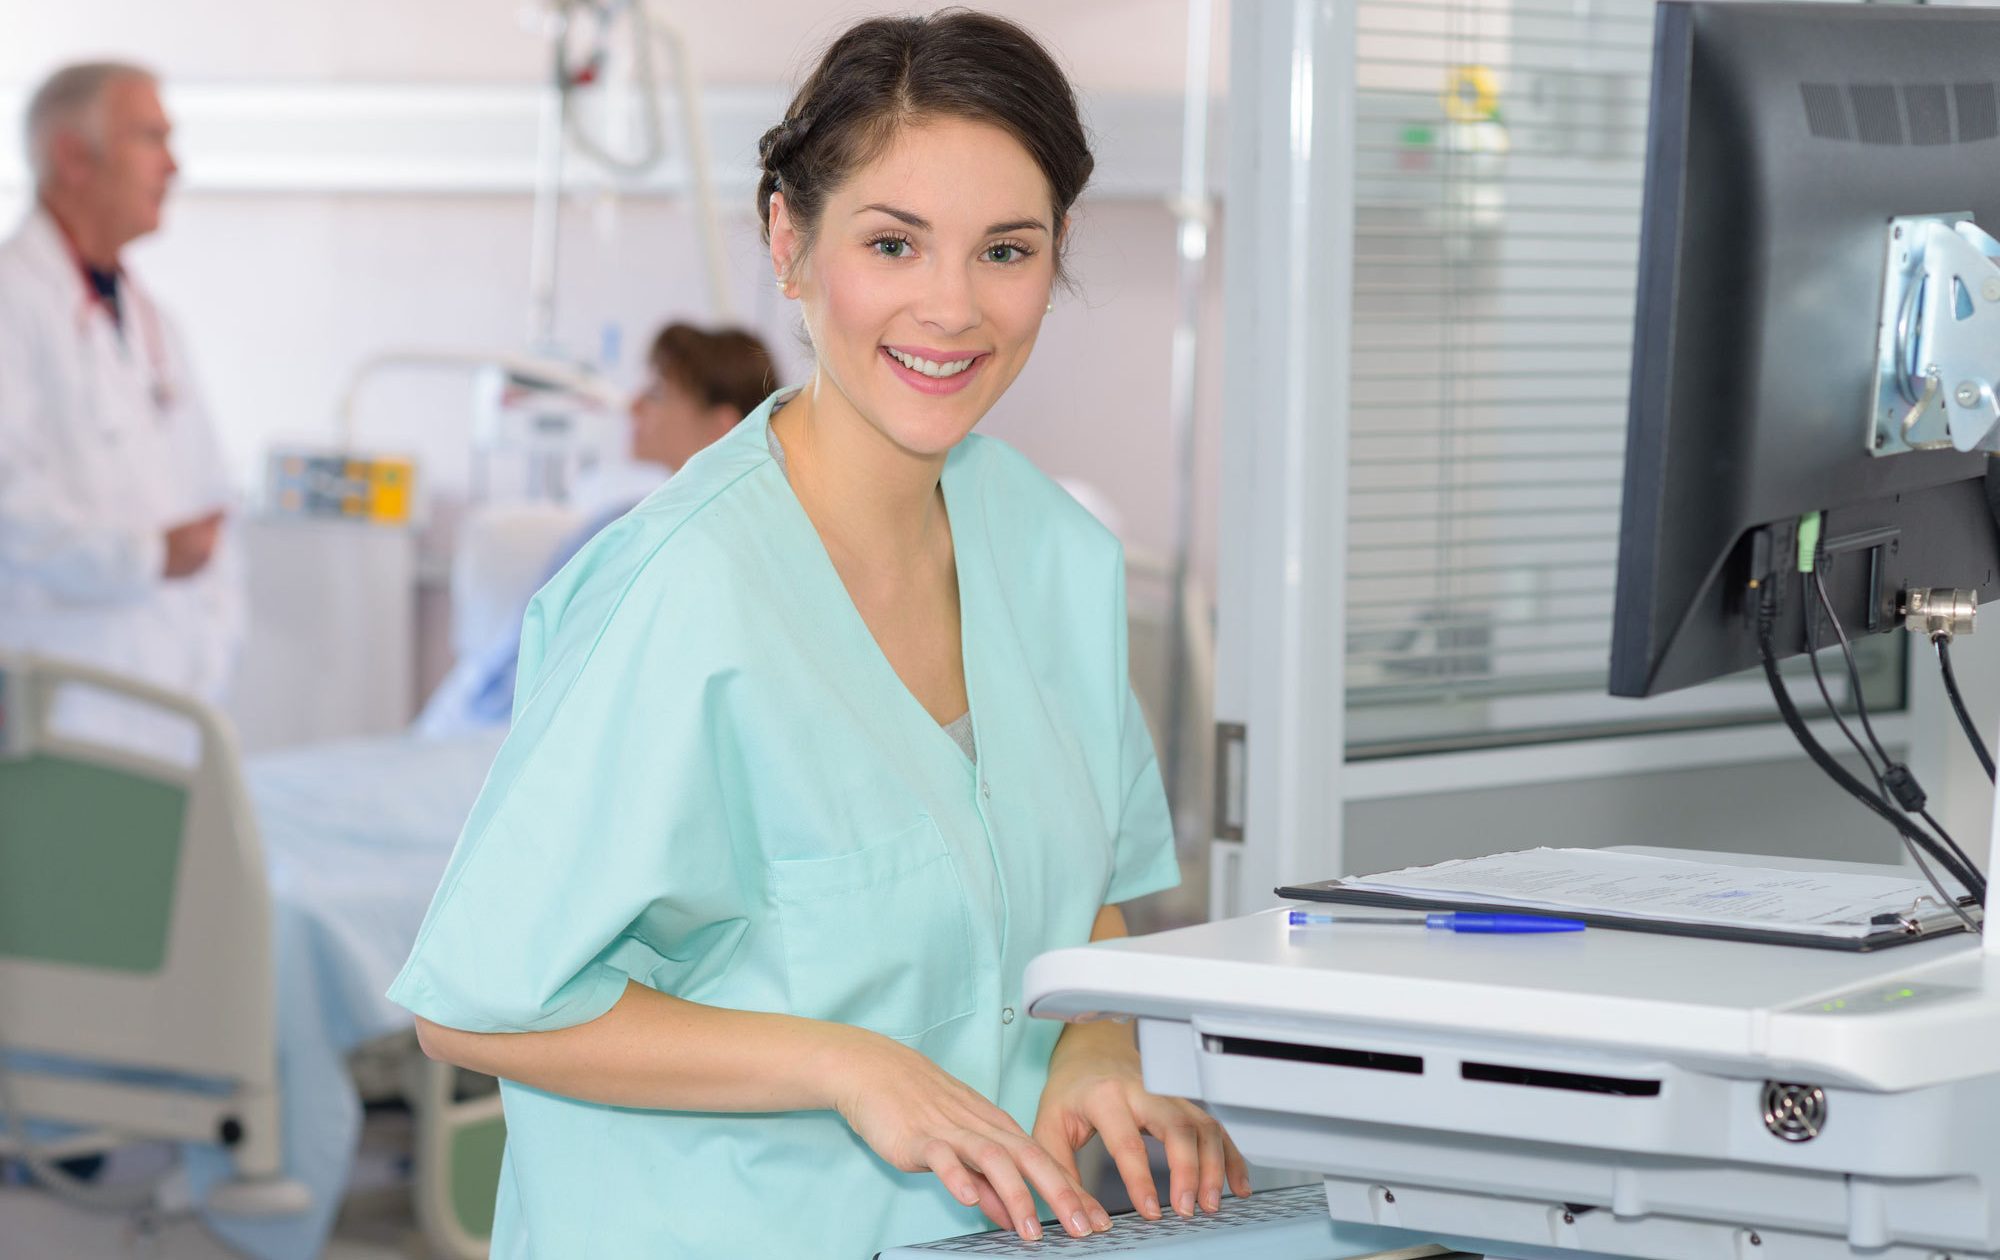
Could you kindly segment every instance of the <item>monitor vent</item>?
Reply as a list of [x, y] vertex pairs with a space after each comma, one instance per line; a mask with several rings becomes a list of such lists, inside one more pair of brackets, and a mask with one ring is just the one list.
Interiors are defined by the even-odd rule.
[[1960, 143], [1993, 139], [2000, 134], [2000, 107], [1996, 107], [1995, 83], [1957, 83], [1953, 89], [1957, 111], [1958, 139]]
[[1915, 145], [1941, 145], [1953, 142], [1947, 91], [1943, 85], [1905, 85], [1902, 90], [1910, 142]]
[[1979, 142], [2000, 138], [2000, 86], [1992, 82], [1902, 85], [1801, 83], [1800, 88], [1808, 130], [1815, 138], [1872, 144], [1929, 146]]
[[1801, 86], [1808, 123], [1813, 136], [1821, 138], [1845, 141], [1854, 138], [1849, 124], [1845, 96], [1837, 85], [1806, 83]]
[[1902, 119], [1894, 86], [1854, 84], [1848, 89], [1855, 116], [1859, 138], [1863, 143], [1897, 145], [1904, 143]]

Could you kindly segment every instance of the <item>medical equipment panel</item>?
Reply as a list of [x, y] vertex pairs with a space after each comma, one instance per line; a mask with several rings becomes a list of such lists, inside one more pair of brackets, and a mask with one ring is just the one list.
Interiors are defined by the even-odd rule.
[[404, 525], [410, 521], [414, 497], [415, 465], [410, 458], [275, 450], [269, 454], [267, 464], [267, 511], [279, 517], [352, 520], [382, 525]]

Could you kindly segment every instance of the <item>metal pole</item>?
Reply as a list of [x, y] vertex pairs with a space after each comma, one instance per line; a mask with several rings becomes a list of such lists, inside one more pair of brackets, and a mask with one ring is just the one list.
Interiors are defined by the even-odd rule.
[[1173, 334], [1168, 414], [1175, 461], [1171, 504], [1173, 519], [1167, 692], [1165, 782], [1169, 800], [1179, 812], [1183, 784], [1199, 780], [1183, 775], [1189, 674], [1187, 617], [1208, 614], [1206, 609], [1190, 610], [1187, 597], [1193, 533], [1199, 334], [1212, 214], [1207, 185], [1207, 150], [1213, 14], [1211, 0], [1188, 0], [1181, 169], [1178, 193], [1173, 206], [1177, 221], [1177, 319]]
[[531, 231], [529, 345], [535, 351], [548, 352], [555, 346], [556, 305], [562, 207], [562, 179], [568, 108], [568, 86], [560, 80], [564, 72], [561, 47], [571, 28], [569, 7], [561, 5], [551, 17], [552, 47], [550, 81], [544, 102], [539, 134], [538, 163]]

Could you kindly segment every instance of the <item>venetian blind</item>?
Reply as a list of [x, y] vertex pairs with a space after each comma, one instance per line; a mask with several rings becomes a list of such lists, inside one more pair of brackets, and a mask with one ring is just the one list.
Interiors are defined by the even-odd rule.
[[1363, 0], [1357, 6], [1356, 196], [1347, 627], [1348, 746], [1356, 755], [1547, 736], [1670, 716], [1763, 712], [1769, 701], [1759, 685], [1712, 686], [1639, 709], [1606, 696], [1654, 21], [1653, 0]]

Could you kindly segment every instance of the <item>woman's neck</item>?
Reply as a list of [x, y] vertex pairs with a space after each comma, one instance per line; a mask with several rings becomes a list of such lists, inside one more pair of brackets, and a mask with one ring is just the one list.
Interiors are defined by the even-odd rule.
[[860, 415], [836, 387], [816, 373], [811, 383], [776, 412], [770, 423], [785, 451], [788, 475], [796, 495], [825, 541], [849, 560], [875, 570], [911, 571], [929, 565], [950, 546], [948, 524], [939, 485], [945, 457], [916, 455], [898, 446]]

